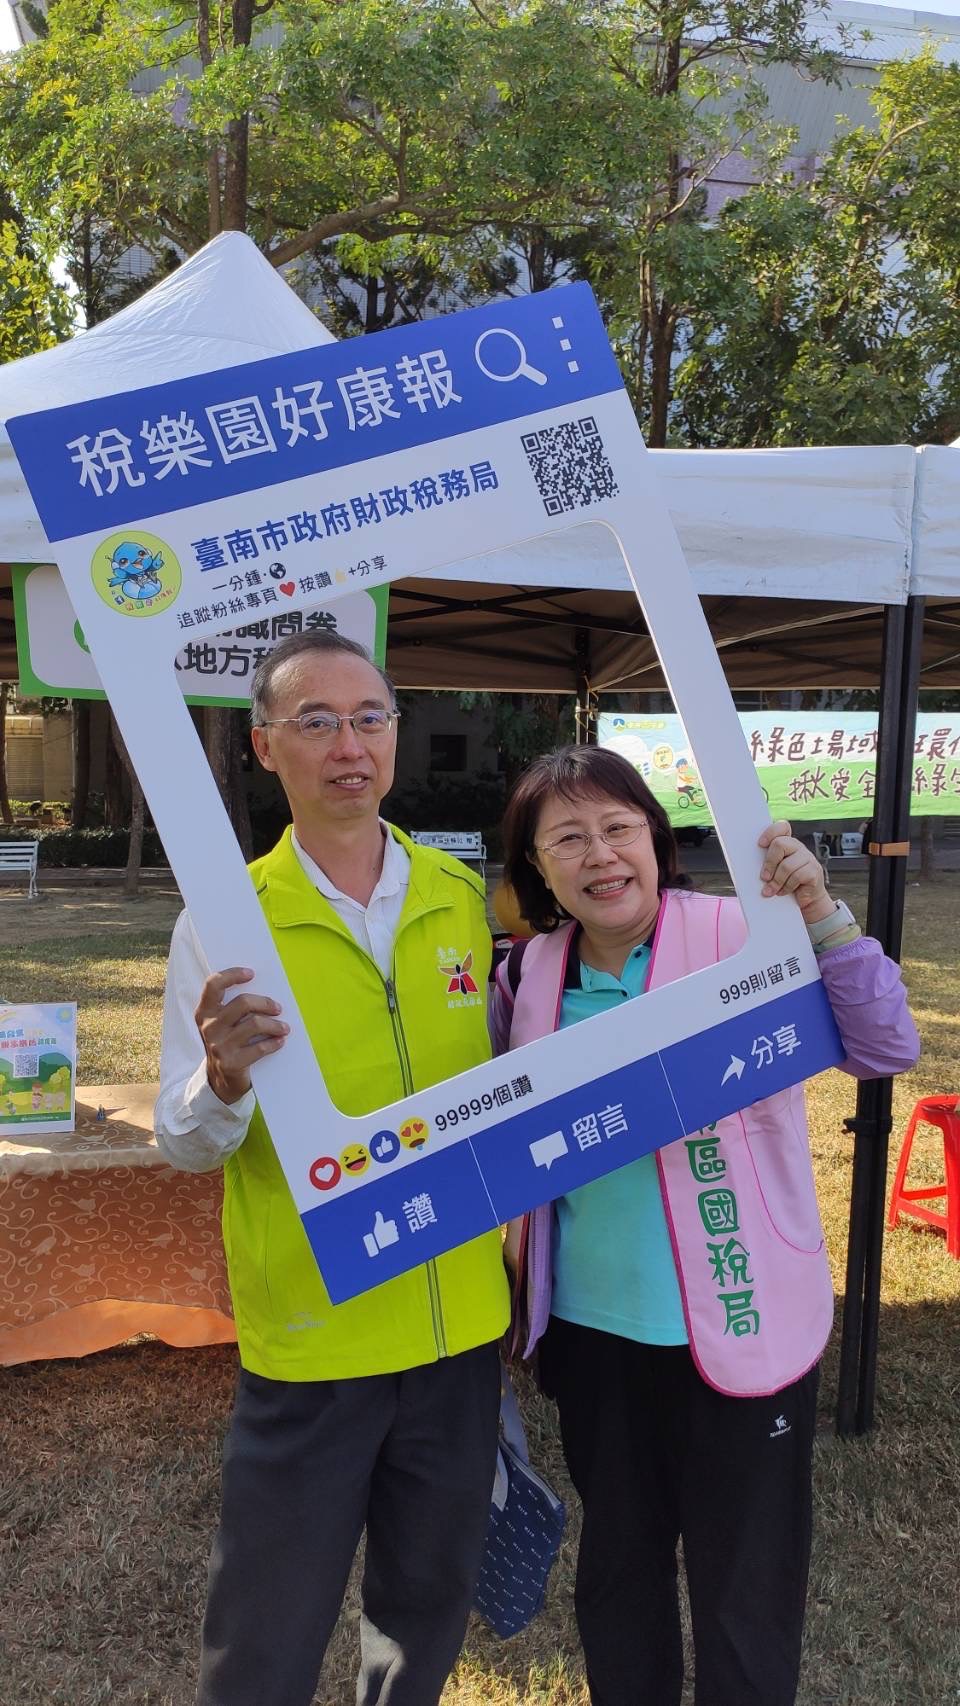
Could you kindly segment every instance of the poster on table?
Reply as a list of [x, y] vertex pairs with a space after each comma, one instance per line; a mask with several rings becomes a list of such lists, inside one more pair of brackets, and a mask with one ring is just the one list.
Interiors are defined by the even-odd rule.
[[[590, 288], [574, 285], [390, 331], [18, 417], [7, 426], [76, 614], [211, 965], [245, 963], [290, 1016], [296, 1005], [182, 695], [174, 660], [188, 642], [200, 643], [270, 612], [305, 610], [324, 575], [324, 602], [433, 570], [584, 522], [605, 524], [618, 544], [686, 727], [748, 924], [748, 943], [729, 960], [645, 995], [642, 1027], [622, 1008], [358, 1118], [333, 1105], [304, 1027], [295, 1023], [282, 1052], [255, 1067], [255, 1088], [313, 1251], [334, 1302], [360, 1293], [545, 1201], [837, 1062], [841, 1045], [796, 904], [761, 900], [757, 838], [769, 816], [703, 615]], [[425, 970], [436, 1025], [449, 1025], [459, 1002], [484, 1000], [463, 969], [473, 943], [451, 942], [442, 964]]]
[[74, 1127], [77, 1007], [75, 1003], [51, 1004], [14, 1004], [0, 1007], [0, 1137], [20, 1138], [35, 1134], [72, 1131]]
[[[793, 820], [870, 819], [873, 813], [878, 729], [877, 713], [853, 711], [749, 712], [739, 712], [740, 727], [772, 818]], [[598, 742], [622, 754], [640, 773], [676, 825], [693, 827], [712, 824], [713, 818], [690, 740], [679, 716], [620, 712], [599, 715]], [[915, 815], [960, 815], [960, 715], [948, 712], [925, 712], [917, 715], [910, 811]]]

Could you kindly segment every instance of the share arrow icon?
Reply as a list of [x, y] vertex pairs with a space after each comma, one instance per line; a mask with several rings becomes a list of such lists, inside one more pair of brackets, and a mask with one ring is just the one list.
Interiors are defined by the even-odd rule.
[[734, 1076], [739, 1080], [742, 1076], [745, 1066], [745, 1062], [735, 1055], [731, 1054], [730, 1062], [721, 1079], [721, 1088]]

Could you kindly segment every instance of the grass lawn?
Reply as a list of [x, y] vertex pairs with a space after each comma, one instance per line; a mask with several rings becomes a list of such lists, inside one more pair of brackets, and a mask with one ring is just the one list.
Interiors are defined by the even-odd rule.
[[[219, 1450], [234, 1377], [233, 1349], [178, 1351], [145, 1341], [89, 1358], [0, 1370], [0, 1706], [190, 1706], [207, 1553], [216, 1518]], [[816, 1463], [817, 1514], [801, 1706], [956, 1706], [960, 1699], [960, 1263], [947, 1258], [941, 1236], [904, 1223], [886, 1238], [877, 1428], [866, 1440], [840, 1443], [830, 1431], [836, 1384], [836, 1340], [825, 1359]], [[6, 1000], [76, 999], [81, 1003], [79, 1083], [146, 1080], [156, 1077], [165, 949], [177, 903], [152, 898], [139, 909], [99, 898], [90, 907], [68, 891], [35, 907], [1, 908], [0, 991]], [[568, 1489], [572, 1521], [545, 1612], [525, 1635], [505, 1645], [475, 1623], [444, 1706], [586, 1706], [572, 1612], [576, 1503]], [[895, 1146], [917, 1095], [960, 1088], [960, 875], [908, 889], [904, 965], [926, 1051], [920, 1066], [895, 1087]], [[809, 1088], [815, 1166], [838, 1292], [843, 1284], [852, 1141], [841, 1128], [855, 1102], [852, 1082], [829, 1072]], [[342, 1706], [351, 1699], [358, 1604], [352, 1589], [316, 1702]], [[564, 1485], [552, 1408], [525, 1385], [523, 1395], [533, 1455], [559, 1487]], [[834, 891], [863, 912], [865, 879], [839, 877]], [[939, 1164], [932, 1135], [914, 1170], [935, 1180]]]

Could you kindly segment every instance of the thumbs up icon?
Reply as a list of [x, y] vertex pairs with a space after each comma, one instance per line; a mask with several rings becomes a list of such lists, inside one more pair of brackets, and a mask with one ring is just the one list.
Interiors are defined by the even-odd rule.
[[363, 1235], [363, 1241], [368, 1257], [373, 1258], [382, 1250], [398, 1242], [399, 1238], [396, 1221], [392, 1220], [385, 1220], [379, 1208], [376, 1212], [373, 1230]]

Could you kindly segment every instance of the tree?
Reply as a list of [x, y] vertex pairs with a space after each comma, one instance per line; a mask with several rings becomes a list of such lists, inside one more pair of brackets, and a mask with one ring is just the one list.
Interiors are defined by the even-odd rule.
[[754, 173], [763, 180], [785, 154], [791, 137], [785, 127], [771, 124], [761, 71], [771, 63], [790, 64], [806, 79], [836, 77], [836, 64], [813, 29], [819, 9], [796, 0], [752, 0], [744, 6], [709, 0], [629, 0], [610, 8], [599, 1], [589, 8], [587, 21], [613, 76], [620, 99], [646, 118], [642, 126], [643, 151], [635, 158], [632, 189], [611, 221], [598, 225], [586, 268], [600, 296], [647, 441], [656, 447], [667, 443], [676, 357], [715, 295], [725, 247], [714, 223], [706, 218], [706, 189], [723, 161], [737, 152], [749, 156]]
[[208, 0], [56, 0], [45, 34], [0, 73], [0, 143], [25, 205], [76, 234], [85, 219], [144, 250], [162, 267], [224, 227], [248, 230], [276, 266], [330, 256], [338, 240], [354, 238], [353, 255], [339, 257], [365, 278], [406, 272], [421, 289], [424, 269], [470, 282], [471, 268], [496, 265], [496, 250], [525, 258], [533, 289], [548, 281], [550, 249], [573, 240], [612, 315], [654, 443], [664, 436], [671, 360], [681, 324], [694, 309], [710, 266], [701, 228], [703, 186], [721, 159], [742, 145], [762, 159], [781, 142], [766, 122], [760, 67], [784, 59], [815, 75], [829, 68], [801, 0], [695, 0], [403, 0], [237, 0], [212, 14]]
[[139, 888], [142, 860], [145, 808], [143, 791], [115, 717], [111, 710], [110, 719], [111, 739], [129, 780], [131, 800], [128, 855], [124, 881], [124, 897], [130, 900], [139, 899]]
[[850, 131], [836, 140], [809, 186], [783, 176], [728, 205], [718, 225], [719, 280], [710, 308], [699, 317], [677, 377], [678, 414], [688, 443], [750, 445], [948, 441], [960, 432], [960, 231], [948, 188], [960, 166], [960, 67], [939, 65], [929, 51], [885, 69], [873, 97], [878, 127]]
[[587, 65], [586, 77], [566, 63], [564, 6], [494, 4], [488, 12], [453, 0], [239, 0], [211, 15], [209, 0], [57, 0], [45, 34], [4, 67], [0, 83], [0, 123], [8, 169], [29, 206], [64, 223], [90, 214], [157, 258], [195, 250], [218, 228], [248, 229], [278, 267], [350, 232], [367, 239], [455, 236], [492, 221], [511, 226], [530, 209], [545, 219], [604, 203], [603, 161], [588, 158], [578, 134], [582, 114], [569, 111], [579, 81], [588, 101], [590, 139], [603, 123], [612, 145], [615, 90]]
[[552, 694], [533, 694], [466, 692], [456, 695], [460, 708], [468, 712], [480, 707], [493, 713], [491, 740], [500, 757], [505, 789], [508, 793], [523, 770], [539, 754], [553, 747], [571, 742], [574, 738], [575, 702], [573, 698]]
[[0, 363], [16, 359], [50, 347], [68, 335], [72, 321], [72, 311], [67, 291], [52, 278], [53, 247], [49, 234], [32, 228], [7, 191], [0, 189]]
[[13, 817], [9, 798], [6, 765], [6, 721], [9, 683], [0, 681], [0, 818], [5, 825], [12, 825]]

